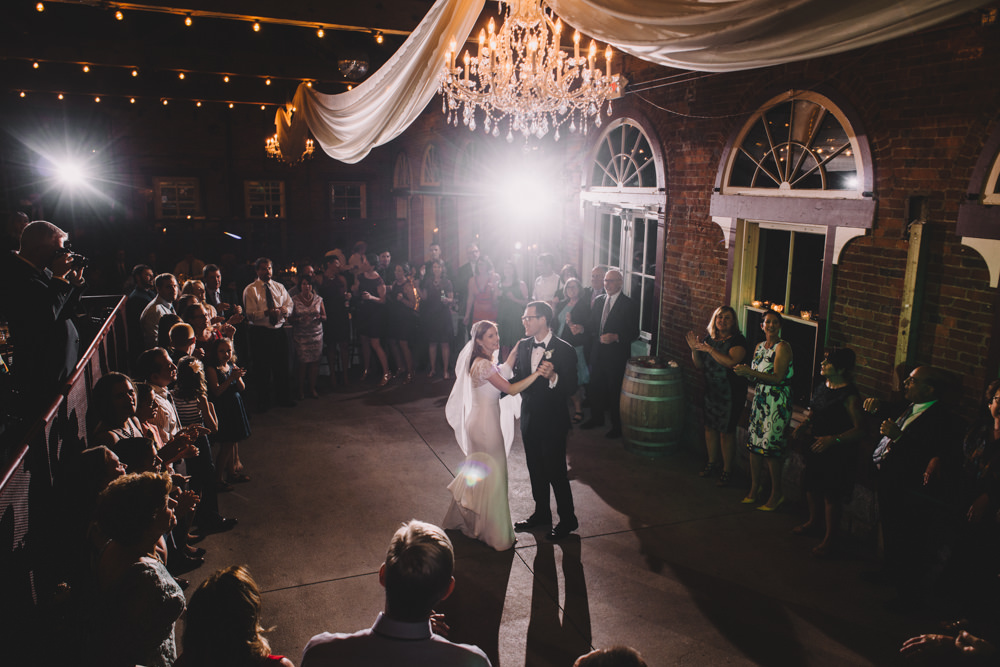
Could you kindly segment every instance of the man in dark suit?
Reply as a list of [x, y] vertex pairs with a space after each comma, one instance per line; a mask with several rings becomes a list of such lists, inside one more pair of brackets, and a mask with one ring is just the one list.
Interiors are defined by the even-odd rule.
[[128, 331], [129, 345], [132, 363], [134, 363], [138, 356], [143, 350], [143, 336], [140, 318], [146, 306], [156, 298], [157, 293], [154, 287], [154, 273], [151, 267], [145, 264], [137, 264], [132, 271], [132, 276], [135, 283], [135, 289], [128, 295], [126, 305], [126, 320]]
[[[885, 419], [880, 426], [882, 437], [872, 457], [878, 471], [878, 504], [883, 536], [886, 572], [895, 579], [900, 595], [898, 603], [910, 607], [930, 593], [931, 580], [942, 566], [943, 547], [947, 544], [949, 519], [958, 471], [961, 435], [957, 433], [948, 409], [941, 401], [947, 379], [941, 371], [928, 366], [920, 366], [904, 381], [904, 395], [909, 404], [897, 420]], [[876, 414], [880, 408], [878, 399], [866, 399], [865, 411]]]
[[618, 269], [612, 268], [606, 272], [604, 279], [605, 294], [596, 298], [593, 305], [589, 330], [594, 334], [591, 355], [591, 380], [589, 386], [589, 396], [592, 411], [590, 419], [582, 424], [581, 428], [594, 428], [603, 426], [605, 411], [610, 412], [612, 428], [605, 435], [609, 438], [621, 437], [621, 422], [619, 406], [619, 397], [627, 363], [631, 355], [631, 343], [639, 336], [639, 315], [637, 303], [622, 292], [623, 276]]
[[25, 411], [33, 416], [54, 398], [57, 386], [72, 374], [79, 359], [80, 338], [74, 323], [73, 317], [84, 287], [83, 268], [74, 262], [75, 255], [64, 245], [69, 236], [54, 224], [44, 221], [34, 221], [27, 225], [21, 235], [19, 252], [4, 259], [6, 265], [2, 269], [4, 289], [0, 293], [0, 317], [8, 321], [15, 349], [13, 373], [22, 391]]
[[549, 539], [557, 540], [565, 537], [578, 528], [566, 465], [566, 437], [570, 427], [568, 400], [577, 390], [576, 352], [571, 345], [554, 336], [550, 326], [554, 316], [551, 308], [546, 302], [531, 302], [526, 307], [522, 319], [527, 337], [519, 342], [511, 381], [515, 382], [528, 376], [537, 369], [543, 380], [537, 380], [522, 392], [521, 429], [533, 498], [535, 503], [534, 511], [528, 519], [515, 523], [515, 529], [522, 531], [551, 524], [550, 486], [555, 497], [560, 521], [549, 533]]

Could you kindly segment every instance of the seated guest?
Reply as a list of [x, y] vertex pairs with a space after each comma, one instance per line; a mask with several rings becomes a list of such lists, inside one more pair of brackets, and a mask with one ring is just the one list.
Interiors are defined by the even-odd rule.
[[244, 566], [234, 566], [218, 571], [202, 583], [195, 592], [186, 611], [182, 654], [174, 667], [263, 667], [268, 664], [295, 667], [290, 660], [282, 656], [272, 655], [261, 624], [261, 596], [258, 586]]
[[398, 530], [390, 543], [386, 559], [379, 571], [379, 581], [385, 590], [385, 609], [378, 616], [372, 628], [351, 634], [337, 633], [324, 633], [314, 636], [308, 643], [303, 654], [302, 667], [316, 667], [340, 665], [400, 665], [429, 666], [446, 665], [489, 666], [490, 662], [484, 653], [475, 646], [453, 643], [433, 632], [431, 621], [434, 606], [449, 596], [454, 588], [454, 550], [442, 528], [412, 519]]
[[[196, 297], [199, 303], [204, 303], [206, 296], [206, 289], [204, 283], [200, 280], [187, 280], [183, 285], [181, 291], [182, 296], [190, 295]], [[206, 303], [205, 306], [213, 320], [217, 315], [216, 309], [211, 305]]]
[[143, 339], [144, 349], [153, 348], [157, 343], [157, 334], [159, 321], [165, 314], [174, 312], [174, 301], [178, 298], [179, 288], [176, 278], [171, 274], [166, 273], [156, 276], [154, 283], [157, 295], [144, 309], [140, 317], [140, 321], [143, 333]]
[[646, 667], [646, 663], [639, 652], [629, 647], [617, 646], [606, 649], [598, 649], [579, 657], [575, 662], [573, 667]]
[[[913, 371], [904, 383], [905, 397], [911, 403], [896, 420], [886, 418], [880, 425], [881, 440], [873, 453], [873, 461], [877, 468], [879, 514], [883, 535], [886, 575], [898, 586], [899, 598], [892, 604], [900, 609], [911, 608], [913, 604], [926, 602], [941, 566], [941, 558], [950, 536], [948, 529], [954, 479], [958, 472], [958, 449], [949, 411], [940, 398], [946, 394], [946, 378], [941, 371], [929, 366], [920, 366]], [[879, 411], [879, 399], [869, 398], [864, 403], [864, 410], [873, 414]]]
[[93, 646], [95, 663], [110, 667], [132, 665], [170, 667], [176, 659], [174, 624], [186, 607], [184, 594], [162, 562], [165, 549], [162, 537], [175, 526], [174, 501], [170, 496], [171, 480], [167, 474], [142, 473], [123, 476], [110, 483], [101, 494], [97, 512], [99, 528], [109, 540], [97, 562], [97, 573], [99, 612], [95, 615], [97, 626]]
[[110, 446], [121, 439], [137, 437], [142, 436], [142, 426], [135, 417], [136, 405], [136, 393], [129, 376], [115, 372], [111, 372], [102, 376], [94, 386], [92, 397], [91, 414], [87, 417], [94, 423], [91, 432], [91, 444], [96, 445]]

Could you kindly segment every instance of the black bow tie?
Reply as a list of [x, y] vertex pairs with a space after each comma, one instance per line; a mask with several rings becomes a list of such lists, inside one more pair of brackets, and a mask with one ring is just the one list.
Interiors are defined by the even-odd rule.
[[538, 347], [545, 348], [546, 344], [543, 342], [536, 342], [531, 346], [534, 348]]

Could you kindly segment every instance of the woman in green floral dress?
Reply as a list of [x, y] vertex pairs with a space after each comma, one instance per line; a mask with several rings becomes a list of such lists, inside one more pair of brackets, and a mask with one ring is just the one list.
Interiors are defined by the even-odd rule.
[[751, 408], [747, 447], [750, 452], [751, 474], [751, 489], [742, 502], [747, 504], [756, 502], [760, 491], [760, 481], [763, 464], [766, 460], [771, 480], [771, 493], [767, 502], [756, 509], [764, 511], [775, 511], [784, 501], [781, 484], [781, 473], [786, 441], [785, 432], [790, 422], [792, 410], [790, 381], [793, 375], [792, 360], [793, 356], [790, 344], [780, 338], [782, 319], [780, 313], [770, 310], [763, 315], [762, 327], [766, 339], [756, 347], [751, 365], [737, 365], [733, 372], [755, 383], [755, 393]]

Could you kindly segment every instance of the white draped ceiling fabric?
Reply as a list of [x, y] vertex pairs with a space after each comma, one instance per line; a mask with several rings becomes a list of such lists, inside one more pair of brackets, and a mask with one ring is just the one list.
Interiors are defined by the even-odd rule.
[[[981, 6], [991, 0], [545, 0], [567, 24], [626, 53], [663, 66], [698, 71], [721, 72], [745, 70], [814, 58], [871, 45], [920, 30]], [[280, 109], [275, 118], [279, 142], [287, 156], [304, 146], [307, 125], [320, 147], [331, 157], [349, 164], [360, 161], [376, 146], [387, 143], [405, 130], [433, 98], [450, 42], [464, 43], [484, 6], [484, 0], [439, 0], [388, 63], [351, 91], [336, 95], [322, 94], [302, 84], [297, 90], [293, 103], [296, 114]]]

